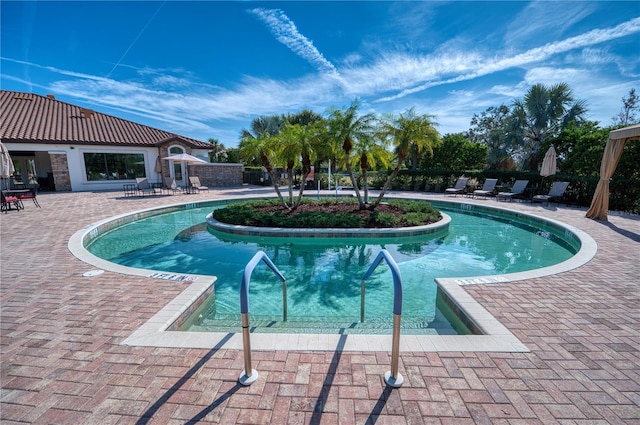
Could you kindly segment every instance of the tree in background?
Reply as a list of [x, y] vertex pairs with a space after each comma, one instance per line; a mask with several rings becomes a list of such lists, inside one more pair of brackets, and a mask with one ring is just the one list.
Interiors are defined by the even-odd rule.
[[539, 149], [548, 137], [557, 135], [573, 121], [579, 124], [584, 120], [583, 116], [586, 112], [586, 103], [582, 100], [575, 100], [569, 85], [565, 83], [559, 83], [548, 88], [542, 84], [536, 84], [532, 86], [522, 99], [514, 100], [508, 128], [510, 141], [520, 148], [520, 152], [525, 170], [537, 170], [539, 162]]
[[[581, 125], [571, 124], [557, 136], [548, 139], [544, 148], [548, 148], [549, 144], [554, 144], [558, 157], [558, 168], [564, 174], [580, 176], [599, 176], [602, 158], [609, 134], [615, 127], [600, 128], [597, 122], [588, 121]], [[640, 179], [640, 142], [629, 142], [625, 147], [614, 175], [627, 179]]]
[[493, 169], [508, 169], [506, 165], [512, 163], [513, 147], [508, 141], [507, 132], [508, 121], [510, 118], [510, 109], [504, 104], [497, 107], [489, 107], [479, 115], [474, 113], [471, 122], [471, 127], [466, 135], [469, 141], [483, 144], [488, 147], [487, 164], [488, 168]]
[[557, 153], [558, 166], [558, 170], [564, 174], [580, 176], [599, 176], [600, 170], [600, 164], [608, 138], [610, 129], [608, 128], [599, 128], [598, 122], [588, 121], [579, 126], [574, 123], [571, 124], [564, 129], [556, 136], [548, 138], [542, 146], [541, 156], [552, 143]]
[[235, 163], [233, 164], [241, 163], [242, 161], [240, 157], [239, 148], [228, 148], [226, 149], [227, 157], [225, 162], [230, 163]]
[[489, 154], [490, 148], [483, 143], [477, 142], [472, 142], [466, 138], [460, 133], [455, 134], [447, 134], [443, 136], [441, 142], [434, 146], [432, 156], [425, 155], [422, 160], [421, 167], [427, 169], [462, 170], [472, 170], [483, 169]]
[[640, 120], [636, 114], [636, 113], [640, 112], [640, 100], [636, 94], [635, 88], [631, 88], [628, 97], [622, 97], [623, 106], [619, 114], [613, 117], [613, 125], [622, 127], [632, 125], [640, 122]]
[[224, 145], [214, 138], [209, 138], [208, 141], [212, 146], [212, 150], [209, 153], [210, 162], [216, 162], [218, 163], [227, 162], [227, 151]]

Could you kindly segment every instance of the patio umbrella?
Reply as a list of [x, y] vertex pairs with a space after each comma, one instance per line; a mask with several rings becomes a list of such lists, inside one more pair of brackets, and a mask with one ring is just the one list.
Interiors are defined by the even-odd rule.
[[182, 163], [188, 164], [185, 167], [185, 185], [188, 186], [188, 171], [187, 167], [189, 163], [206, 163], [208, 162], [201, 159], [191, 155], [184, 153], [180, 154], [177, 154], [162, 158], [162, 159], [166, 160], [184, 162]]
[[158, 176], [158, 181], [160, 182], [163, 180], [159, 177], [161, 177], [162, 171], [162, 167], [161, 158], [159, 154], [156, 159], [154, 170]]
[[1, 141], [0, 143], [0, 177], [5, 183], [4, 188], [9, 189], [8, 185], [8, 181], [4, 181], [13, 175], [15, 171], [13, 163], [7, 148]]
[[551, 145], [545, 154], [540, 171], [540, 176], [547, 177], [556, 173], [556, 158], [557, 154], [553, 145]]
[[543, 183], [545, 177], [556, 174], [556, 158], [557, 154], [553, 145], [551, 145], [545, 154], [542, 164], [540, 172], [542, 179], [540, 185], [540, 191], [541, 191]]

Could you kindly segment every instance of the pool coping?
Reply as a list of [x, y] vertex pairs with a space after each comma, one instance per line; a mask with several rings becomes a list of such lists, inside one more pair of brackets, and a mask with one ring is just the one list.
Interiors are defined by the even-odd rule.
[[[569, 231], [579, 239], [581, 246], [579, 251], [569, 259], [556, 265], [529, 271], [502, 275], [461, 278], [435, 278], [438, 287], [470, 322], [481, 331], [483, 335], [400, 335], [400, 351], [440, 352], [445, 351], [478, 352], [529, 352], [528, 348], [489, 312], [464, 290], [464, 285], [487, 284], [496, 284], [537, 278], [572, 270], [590, 261], [597, 253], [597, 244], [586, 232], [562, 222], [496, 206], [481, 206], [458, 201], [437, 201], [436, 202], [468, 205], [472, 209], [499, 210], [508, 215], [515, 215], [553, 224]], [[97, 257], [85, 250], [83, 240], [101, 226], [134, 215], [140, 215], [173, 206], [147, 209], [112, 217], [83, 227], [70, 238], [68, 247], [72, 254], [82, 261], [111, 272], [186, 282], [189, 286], [122, 342], [121, 345], [178, 348], [210, 348], [216, 346], [227, 349], [243, 349], [241, 329], [236, 333], [173, 331], [168, 330], [173, 323], [191, 312], [215, 283], [216, 276], [170, 273], [120, 266]], [[390, 351], [392, 335], [336, 334], [293, 334], [251, 333], [251, 349], [256, 350], [292, 350], [321, 351], [334, 350], [339, 346], [346, 351]]]

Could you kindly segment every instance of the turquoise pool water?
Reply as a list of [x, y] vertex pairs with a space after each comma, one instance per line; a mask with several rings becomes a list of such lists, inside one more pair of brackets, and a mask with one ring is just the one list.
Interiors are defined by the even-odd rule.
[[338, 329], [391, 329], [393, 289], [391, 273], [383, 263], [366, 283], [366, 326], [359, 323], [361, 278], [381, 249], [385, 248], [399, 265], [403, 286], [403, 332], [426, 333], [456, 333], [436, 308], [436, 277], [463, 277], [515, 273], [558, 264], [574, 255], [578, 251], [551, 228], [541, 228], [513, 217], [481, 214], [434, 202], [435, 206], [452, 217], [449, 232], [428, 237], [407, 237], [400, 239], [325, 239], [265, 238], [247, 242], [208, 230], [204, 218], [213, 209], [211, 205], [154, 215], [116, 228], [94, 239], [87, 248], [94, 255], [124, 266], [178, 273], [213, 275], [218, 277], [215, 286], [215, 296], [189, 325], [191, 330], [219, 330], [227, 326], [237, 328], [240, 319], [239, 286], [244, 267], [258, 250], [264, 250], [287, 279], [288, 324], [282, 323], [282, 284], [265, 265], [257, 267], [252, 276], [250, 288], [250, 304], [253, 325], [282, 331], [282, 327], [314, 328], [325, 325]]

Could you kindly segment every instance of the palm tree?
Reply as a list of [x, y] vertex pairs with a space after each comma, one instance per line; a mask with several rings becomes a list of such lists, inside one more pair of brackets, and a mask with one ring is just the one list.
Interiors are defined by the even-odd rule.
[[277, 195], [282, 204], [285, 208], [289, 208], [280, 191], [279, 186], [279, 176], [276, 176], [274, 168], [274, 162], [277, 158], [277, 144], [275, 139], [282, 125], [281, 117], [275, 116], [270, 117], [260, 117], [253, 120], [252, 125], [252, 131], [242, 129], [239, 147], [239, 155], [247, 162], [254, 160], [258, 160], [266, 170], [270, 177]]
[[371, 205], [371, 209], [377, 207], [407, 158], [410, 154], [412, 149], [415, 149], [418, 153], [426, 150], [429, 154], [433, 155], [433, 148], [439, 141], [439, 135], [437, 131], [434, 127], [436, 124], [432, 115], [416, 115], [413, 107], [406, 112], [396, 117], [391, 115], [382, 123], [380, 137], [390, 139], [394, 146], [397, 159], [397, 165], [387, 179], [384, 186], [375, 202]]
[[357, 140], [353, 150], [355, 154], [352, 159], [353, 164], [358, 166], [362, 174], [363, 187], [364, 197], [363, 195], [364, 203], [367, 204], [369, 196], [368, 189], [368, 182], [367, 171], [371, 169], [375, 169], [380, 166], [387, 168], [391, 162], [391, 152], [386, 149], [386, 139], [380, 138], [375, 135], [366, 137], [362, 137]]
[[357, 197], [360, 209], [366, 209], [366, 206], [361, 195], [352, 169], [350, 156], [354, 147], [354, 143], [363, 138], [371, 137], [374, 130], [375, 115], [369, 114], [358, 116], [359, 101], [356, 98], [348, 108], [338, 109], [331, 109], [328, 121], [329, 132], [334, 139], [342, 142], [342, 149], [344, 153], [344, 162], [353, 187]]
[[538, 166], [538, 154], [541, 145], [548, 137], [558, 135], [570, 122], [574, 121], [579, 124], [584, 121], [584, 116], [586, 112], [586, 102], [582, 100], [575, 100], [572, 91], [567, 83], [559, 83], [549, 87], [539, 84], [533, 85], [525, 95], [523, 99], [517, 99], [513, 102], [512, 117], [510, 123], [510, 133], [513, 141], [520, 145], [523, 150], [525, 169], [536, 170]]
[[287, 134], [295, 140], [295, 144], [299, 156], [299, 160], [301, 167], [301, 175], [299, 192], [297, 198], [293, 204], [294, 209], [300, 205], [304, 192], [306, 180], [311, 171], [311, 163], [317, 159], [317, 152], [322, 150], [323, 142], [326, 138], [325, 133], [325, 127], [323, 121], [316, 121], [303, 125], [297, 124], [293, 125], [289, 125], [284, 129], [283, 133]]
[[293, 208], [297, 208], [301, 202], [306, 180], [311, 171], [311, 162], [317, 158], [318, 153], [322, 148], [323, 122], [325, 121], [321, 115], [308, 109], [304, 109], [301, 111], [287, 116], [286, 120], [289, 124], [298, 127], [287, 130], [293, 133], [289, 136], [293, 138], [293, 146], [297, 152], [298, 165], [301, 165], [302, 170], [300, 184], [300, 190], [296, 201], [290, 200], [293, 204]]

